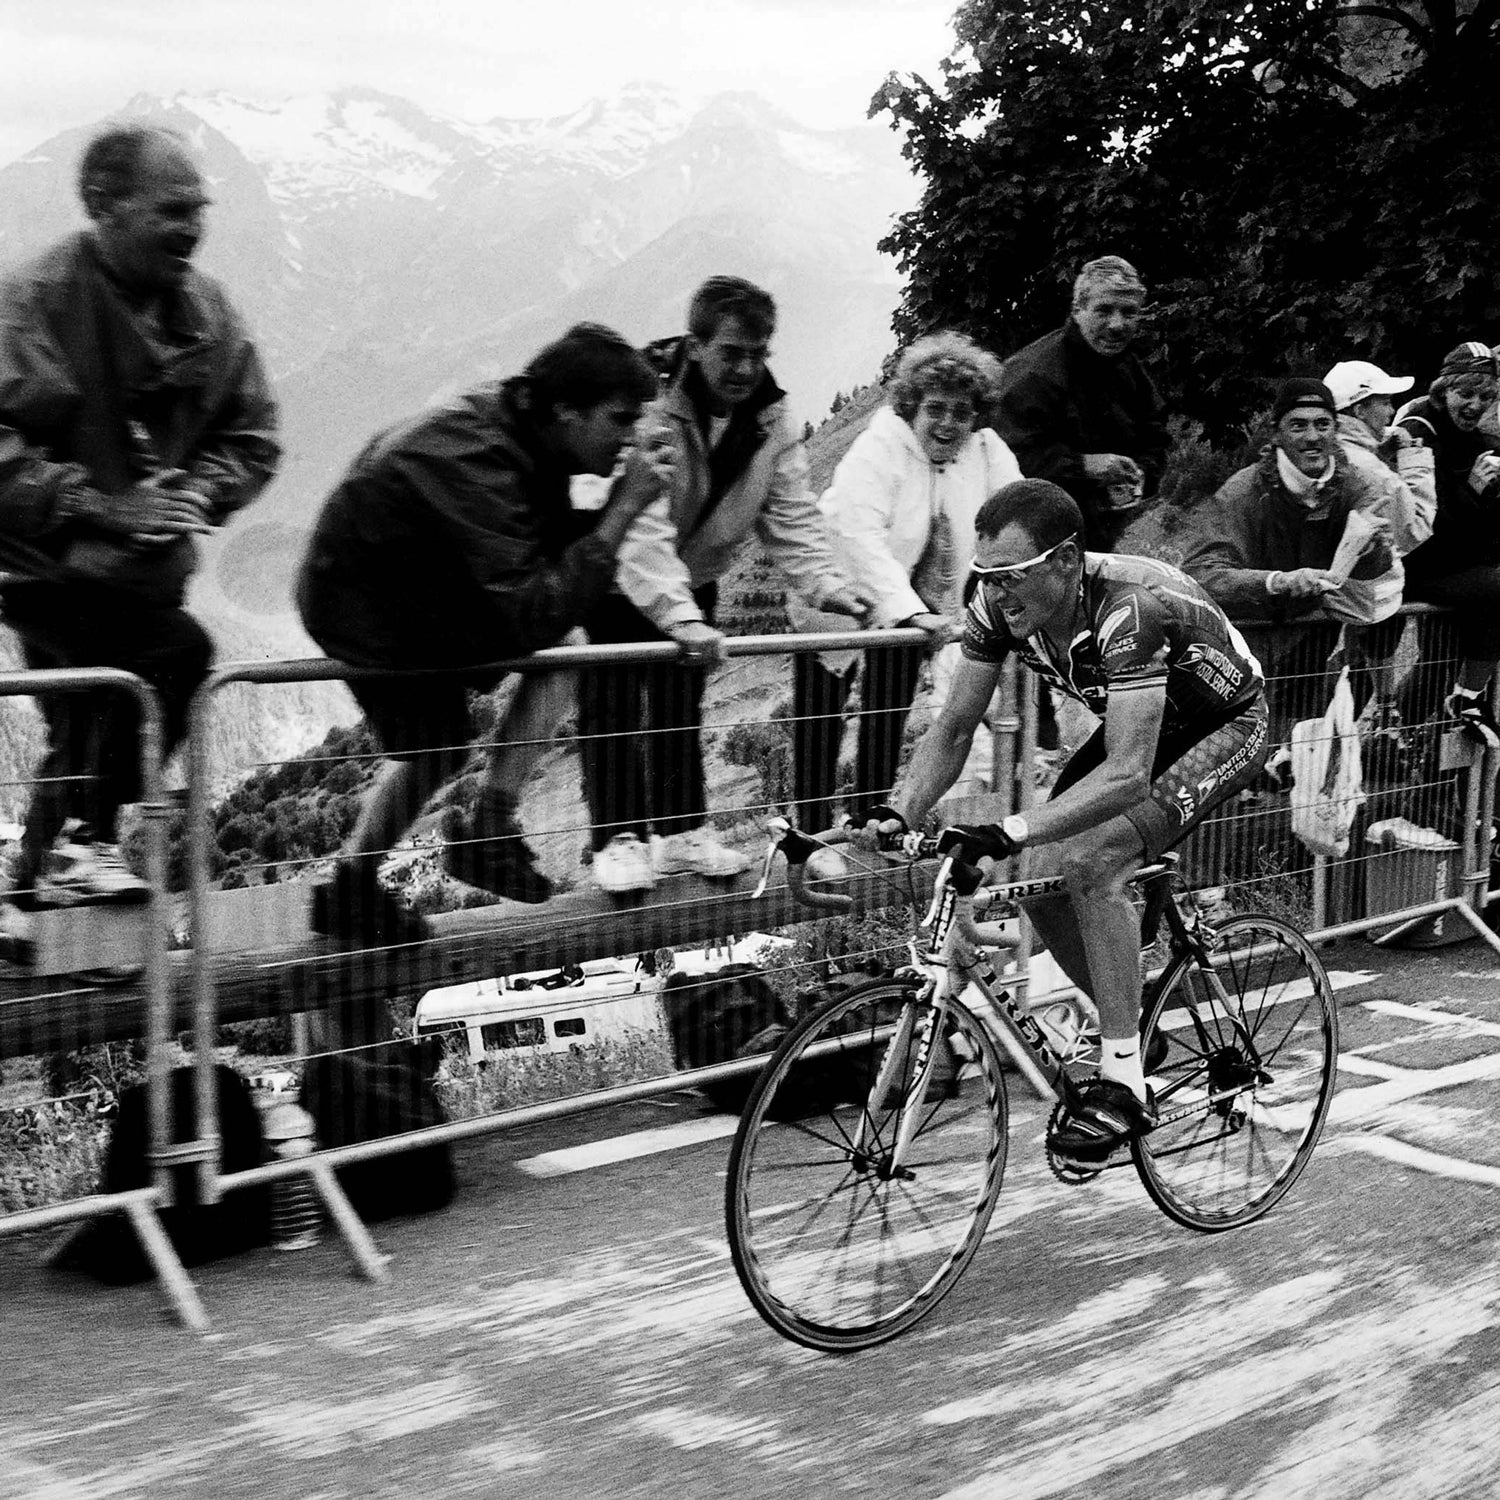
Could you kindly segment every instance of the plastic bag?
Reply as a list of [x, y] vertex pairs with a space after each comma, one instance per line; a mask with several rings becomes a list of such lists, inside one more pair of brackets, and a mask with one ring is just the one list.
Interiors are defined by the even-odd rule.
[[1353, 821], [1364, 798], [1360, 744], [1356, 727], [1349, 670], [1346, 666], [1340, 673], [1328, 709], [1322, 717], [1298, 722], [1292, 729], [1290, 751], [1294, 782], [1291, 793], [1292, 832], [1312, 854], [1338, 858], [1347, 854]]

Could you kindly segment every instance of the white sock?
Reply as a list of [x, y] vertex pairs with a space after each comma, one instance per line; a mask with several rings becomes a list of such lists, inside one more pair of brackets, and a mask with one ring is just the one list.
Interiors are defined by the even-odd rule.
[[1143, 1074], [1138, 1033], [1133, 1033], [1125, 1038], [1104, 1037], [1101, 1041], [1101, 1076], [1128, 1087], [1143, 1104], [1146, 1099], [1146, 1087]]

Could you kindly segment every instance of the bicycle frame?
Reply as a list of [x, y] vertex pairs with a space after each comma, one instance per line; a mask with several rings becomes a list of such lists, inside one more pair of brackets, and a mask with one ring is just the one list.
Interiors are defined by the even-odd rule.
[[[911, 940], [912, 970], [922, 977], [925, 1008], [919, 1020], [914, 1018], [915, 1006], [906, 1006], [890, 1039], [856, 1137], [856, 1148], [864, 1150], [881, 1102], [888, 1098], [916, 1025], [922, 1028], [890, 1158], [890, 1176], [900, 1175], [921, 1121], [920, 1109], [937, 1057], [936, 1045], [951, 995], [974, 988], [985, 1003], [971, 1008], [983, 1023], [992, 1015], [1000, 1024], [997, 1039], [1040, 1094], [1071, 1104], [1077, 1089], [1041, 1023], [1015, 1000], [1012, 988], [1004, 986], [986, 957], [985, 935], [976, 915], [981, 908], [1014, 907], [1024, 898], [1062, 891], [1062, 877], [1045, 877], [981, 889], [965, 897], [953, 882], [951, 859], [938, 872], [931, 906], [921, 925], [932, 933], [924, 952]], [[1213, 968], [1200, 914], [1191, 927], [1178, 907], [1171, 886], [1177, 871], [1177, 857], [1169, 853], [1131, 877], [1148, 895], [1142, 938], [1148, 943], [1162, 918], [1167, 923], [1172, 954], [1191, 954], [1234, 1022], [1235, 1030], [1259, 1072], [1253, 1039]], [[1195, 1005], [1187, 1007], [1204, 1046], [1209, 1042]], [[1161, 1120], [1168, 1124], [1202, 1108], [1202, 1101]], [[1242, 1089], [1236, 1088], [1209, 1098], [1211, 1105], [1236, 1096]]]

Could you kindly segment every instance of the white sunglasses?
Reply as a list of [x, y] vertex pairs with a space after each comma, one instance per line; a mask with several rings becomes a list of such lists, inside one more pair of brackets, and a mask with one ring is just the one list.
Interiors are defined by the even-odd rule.
[[982, 580], [1002, 583], [1023, 581], [1031, 571], [1047, 560], [1063, 546], [1076, 540], [1078, 534], [1074, 533], [1066, 537], [1033, 558], [1015, 564], [999, 565], [987, 567], [980, 564], [976, 558], [971, 563], [971, 572]]

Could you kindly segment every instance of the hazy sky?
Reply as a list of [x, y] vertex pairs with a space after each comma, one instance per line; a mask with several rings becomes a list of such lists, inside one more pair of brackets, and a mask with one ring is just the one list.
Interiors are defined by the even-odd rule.
[[890, 70], [937, 76], [937, 63], [951, 48], [954, 0], [338, 0], [0, 0], [0, 53], [6, 82], [0, 92], [0, 162], [10, 161], [62, 129], [89, 123], [136, 95], [223, 90], [255, 100], [362, 84], [406, 97], [432, 111], [471, 119], [560, 113], [633, 80], [659, 81], [690, 95], [740, 88], [762, 94], [811, 126], [856, 124], [879, 83]]

